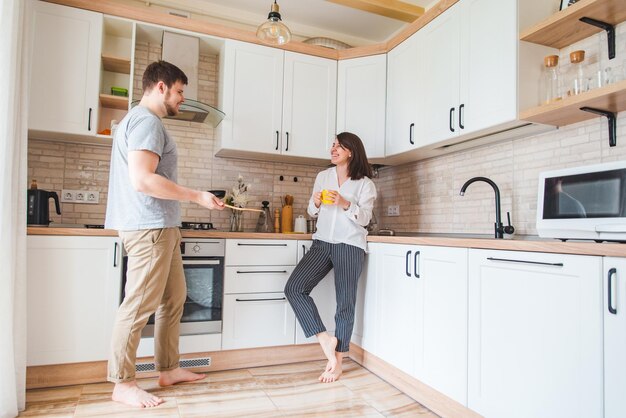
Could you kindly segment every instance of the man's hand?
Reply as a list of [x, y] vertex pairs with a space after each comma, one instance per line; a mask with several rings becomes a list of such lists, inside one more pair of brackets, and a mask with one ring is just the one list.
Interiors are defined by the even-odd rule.
[[211, 193], [209, 192], [199, 192], [198, 198], [196, 201], [196, 203], [209, 209], [216, 210], [224, 210], [224, 202]]

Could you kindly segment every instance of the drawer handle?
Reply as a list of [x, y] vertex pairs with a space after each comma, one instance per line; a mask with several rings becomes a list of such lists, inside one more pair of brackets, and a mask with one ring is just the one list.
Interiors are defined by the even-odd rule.
[[283, 301], [287, 299], [284, 297], [281, 298], [268, 298], [248, 299], [242, 299], [236, 298], [235, 300], [238, 302], [246, 302], [265, 301]]
[[608, 296], [607, 294], [608, 302], [608, 309], [611, 314], [617, 314], [617, 309], [612, 306], [612, 278], [616, 273], [616, 268], [612, 268], [608, 271], [607, 282]]
[[255, 244], [249, 243], [251, 244], [245, 243], [237, 243], [238, 246], [282, 246], [286, 247], [288, 245], [286, 244], [273, 244], [269, 243], [265, 244]]
[[236, 273], [241, 274], [250, 274], [269, 273], [279, 273], [286, 274], [287, 272], [286, 270], [278, 271], [238, 271], [237, 269]]
[[526, 260], [506, 259], [490, 257], [487, 257], [487, 260], [494, 261], [510, 262], [515, 263], [533, 264], [537, 265], [541, 265], [554, 266], [562, 267], [565, 265], [562, 263], [550, 263], [546, 262], [530, 261]]

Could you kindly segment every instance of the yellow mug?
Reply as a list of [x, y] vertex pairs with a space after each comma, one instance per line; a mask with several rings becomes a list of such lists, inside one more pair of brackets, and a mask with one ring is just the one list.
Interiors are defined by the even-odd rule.
[[324, 189], [320, 192], [322, 193], [321, 198], [322, 205], [323, 204], [332, 204], [335, 203], [331, 200], [330, 199], [330, 191], [325, 189]]

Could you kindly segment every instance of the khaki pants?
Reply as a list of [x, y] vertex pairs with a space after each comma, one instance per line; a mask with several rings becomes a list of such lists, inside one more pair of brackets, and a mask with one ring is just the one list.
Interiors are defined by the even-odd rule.
[[179, 228], [166, 228], [135, 231], [120, 231], [119, 234], [128, 255], [128, 260], [124, 300], [118, 310], [112, 336], [111, 355], [108, 365], [108, 380], [117, 383], [135, 380], [135, 365], [137, 348], [141, 337], [141, 333], [151, 314], [155, 313], [155, 364], [158, 371], [172, 370], [179, 366], [179, 354], [178, 350], [180, 321], [186, 297], [186, 286], [180, 248], [181, 235]]

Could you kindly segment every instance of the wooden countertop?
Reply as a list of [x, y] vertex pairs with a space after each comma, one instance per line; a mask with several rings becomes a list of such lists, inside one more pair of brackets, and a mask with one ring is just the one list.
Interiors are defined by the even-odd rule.
[[[583, 241], [577, 241], [563, 242], [551, 239], [543, 239], [531, 236], [523, 236], [512, 239], [502, 239], [466, 237], [461, 234], [449, 234], [457, 236], [447, 237], [443, 234], [416, 234], [416, 236], [368, 236], [368, 242], [457, 247], [521, 251], [541, 252], [586, 255], [626, 257], [626, 245], [618, 243], [599, 243]], [[304, 240], [311, 240], [311, 234], [291, 234], [217, 231], [205, 231], [183, 230], [182, 235], [187, 238], [261, 239]], [[113, 230], [99, 229], [27, 227], [27, 235], [78, 236], [117, 236], [117, 232]]]

